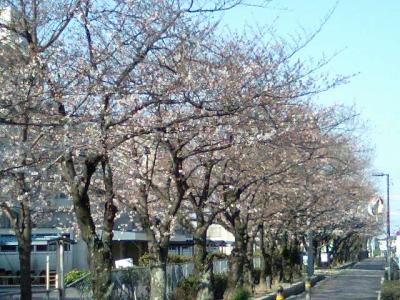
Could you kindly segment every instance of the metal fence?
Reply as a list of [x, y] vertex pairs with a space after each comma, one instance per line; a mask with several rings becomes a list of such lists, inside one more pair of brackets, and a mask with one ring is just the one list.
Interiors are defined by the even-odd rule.
[[[145, 300], [149, 299], [150, 285], [150, 267], [132, 267], [134, 268], [119, 269], [113, 270], [112, 279], [114, 286], [112, 298], [115, 299], [124, 299]], [[194, 274], [194, 265], [192, 261], [187, 263], [175, 264], [167, 265], [166, 271], [167, 279], [166, 283], [167, 295], [170, 298], [174, 293], [180, 281]], [[89, 275], [87, 275], [82, 278], [68, 285], [68, 288], [76, 289], [79, 293], [82, 300], [88, 299], [92, 299], [91, 290], [91, 284]], [[223, 260], [215, 260], [213, 263], [213, 270], [214, 274], [227, 274], [229, 269], [227, 258]], [[258, 270], [261, 266], [261, 259], [257, 257], [253, 259], [253, 267]]]

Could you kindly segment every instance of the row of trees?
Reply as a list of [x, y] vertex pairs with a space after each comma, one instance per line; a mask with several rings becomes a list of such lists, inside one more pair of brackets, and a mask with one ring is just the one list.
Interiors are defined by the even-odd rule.
[[235, 242], [230, 261], [231, 275], [225, 297], [229, 298], [236, 288], [246, 286], [253, 289], [251, 260], [255, 243], [259, 244], [265, 263], [262, 278], [267, 274], [282, 277], [273, 260], [288, 249], [297, 249], [304, 243], [305, 231], [310, 228], [317, 232], [321, 243], [334, 235], [338, 239], [374, 227], [365, 214], [366, 201], [373, 194], [367, 177], [368, 159], [354, 135], [356, 115], [351, 109], [343, 107], [319, 107], [310, 101], [312, 96], [343, 82], [346, 78], [327, 79], [320, 71], [326, 60], [310, 66], [299, 59], [299, 52], [311, 39], [296, 40], [289, 43], [259, 34], [252, 36], [222, 36], [209, 14], [241, 5], [240, 1], [198, 1], [119, 0], [107, 1], [85, 0], [5, 0], [0, 2], [6, 10], [0, 23], [2, 42], [1, 50], [0, 121], [2, 155], [0, 162], [1, 207], [10, 220], [19, 244], [22, 298], [31, 300], [30, 273], [30, 250], [32, 226], [46, 210], [49, 195], [66, 187], [73, 204], [73, 214], [82, 238], [87, 244], [94, 299], [109, 299], [112, 288], [111, 278], [113, 229], [119, 216], [125, 215], [147, 232], [153, 263], [151, 270], [151, 299], [166, 299], [165, 267], [170, 237], [178, 224], [193, 235], [195, 267], [199, 282], [198, 299], [212, 299], [212, 255], [207, 252], [206, 234], [210, 224], [219, 223], [234, 235]]

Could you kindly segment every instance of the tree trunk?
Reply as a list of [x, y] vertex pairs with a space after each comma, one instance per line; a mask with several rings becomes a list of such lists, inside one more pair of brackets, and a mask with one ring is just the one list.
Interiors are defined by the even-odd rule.
[[[75, 216], [84, 241], [87, 245], [88, 249], [88, 259], [91, 273], [93, 298], [101, 300], [111, 299], [111, 295], [113, 287], [111, 279], [112, 261], [112, 251], [111, 247], [112, 243], [114, 222], [117, 209], [113, 202], [112, 172], [108, 161], [104, 155], [94, 153], [86, 156], [83, 166], [82, 176], [77, 175], [71, 152], [67, 152], [63, 158], [63, 174], [68, 183], [70, 194], [72, 198]], [[103, 180], [105, 187], [105, 199], [101, 237], [96, 232], [96, 227], [91, 212], [89, 190], [91, 179], [101, 161], [102, 164]]]
[[290, 268], [291, 272], [290, 274], [290, 278], [291, 282], [293, 280], [295, 276], [301, 276], [301, 264], [300, 255], [301, 255], [299, 246], [299, 242], [297, 238], [294, 238], [291, 243], [290, 246]]
[[92, 244], [89, 248], [89, 264], [90, 268], [92, 285], [93, 299], [100, 299], [102, 300], [111, 299], [111, 295], [113, 288], [112, 279], [111, 281], [112, 260], [111, 251], [109, 248], [109, 246], [99, 240], [94, 240]]
[[214, 300], [212, 281], [213, 283], [213, 267], [212, 258], [208, 256], [207, 251], [207, 245], [206, 234], [207, 230], [203, 228], [199, 228], [193, 235], [194, 245], [194, 258], [195, 272], [197, 279], [199, 283], [199, 287], [196, 298], [198, 300]]
[[236, 289], [243, 286], [244, 282], [244, 268], [246, 257], [246, 244], [245, 229], [238, 221], [235, 227], [235, 245], [230, 256], [229, 261], [229, 272], [228, 283], [227, 288], [224, 294], [224, 299], [230, 299]]
[[256, 292], [258, 293], [262, 293], [267, 291], [268, 289], [268, 287], [266, 279], [267, 274], [265, 265], [266, 265], [265, 259], [266, 258], [262, 257], [261, 264], [260, 276], [258, 285], [255, 288]]
[[248, 290], [252, 293], [254, 293], [254, 277], [253, 256], [253, 249], [255, 236], [250, 236], [248, 239], [246, 247], [247, 247], [245, 260], [244, 261], [244, 272], [243, 270], [244, 276], [244, 286], [248, 288]]
[[21, 299], [32, 300], [31, 279], [31, 227], [29, 224], [23, 231], [18, 239], [18, 247], [20, 267], [20, 283]]
[[168, 246], [149, 245], [149, 249], [153, 257], [157, 258], [155, 262], [151, 267], [150, 273], [151, 277], [150, 282], [150, 300], [167, 300], [167, 278], [166, 269], [168, 254]]
[[271, 275], [271, 266], [270, 262], [269, 257], [267, 254], [265, 242], [264, 225], [261, 225], [260, 230], [260, 240], [261, 262], [261, 266], [259, 282], [258, 286], [256, 287], [256, 291], [259, 293], [263, 293], [267, 291], [269, 289], [270, 281], [268, 284], [266, 280], [267, 275]]
[[230, 300], [235, 290], [239, 287], [243, 285], [243, 265], [244, 265], [242, 255], [235, 253], [238, 250], [233, 249], [231, 255], [229, 259], [229, 272], [227, 288], [224, 294], [224, 299]]
[[[256, 287], [257, 292], [264, 292], [270, 289], [273, 277], [272, 270], [272, 256], [265, 251], [263, 251], [262, 254], [262, 263], [261, 268], [259, 285]], [[269, 280], [267, 282], [267, 275]]]
[[165, 300], [167, 299], [166, 292], [166, 266], [165, 264], [163, 265], [155, 265], [151, 266], [151, 270], [150, 273], [151, 277], [150, 286], [151, 286], [150, 291], [150, 300]]
[[20, 285], [21, 299], [25, 299], [29, 300], [32, 299], [32, 292], [31, 288], [32, 284], [31, 279], [31, 231], [32, 233], [31, 214], [28, 199], [24, 199], [21, 203], [21, 211], [20, 215], [14, 211], [8, 206], [6, 204], [2, 204], [1, 207], [10, 221], [12, 227], [15, 233], [18, 243], [18, 248], [20, 268]]
[[212, 260], [211, 263], [207, 263], [205, 266], [203, 271], [198, 275], [199, 283], [199, 289], [197, 293], [196, 299], [199, 300], [212, 300], [214, 299], [214, 295], [212, 283], [213, 279], [212, 264]]
[[322, 265], [321, 260], [321, 247], [323, 246], [318, 243], [316, 247], [316, 253], [315, 251], [316, 261], [317, 263], [315, 264], [319, 267], [323, 266]]

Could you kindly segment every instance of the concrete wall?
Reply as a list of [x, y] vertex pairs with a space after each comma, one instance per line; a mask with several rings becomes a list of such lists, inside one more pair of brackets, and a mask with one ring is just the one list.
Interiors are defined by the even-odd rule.
[[74, 269], [85, 270], [89, 269], [89, 267], [87, 259], [88, 255], [86, 243], [82, 240], [77, 240], [77, 244], [71, 245], [72, 259], [72, 268]]
[[[46, 269], [46, 257], [49, 256], [50, 260], [50, 270], [56, 270], [56, 266], [57, 256], [56, 251], [44, 251], [42, 252], [33, 252], [31, 258], [31, 267], [37, 276], [42, 271]], [[18, 252], [0, 252], [0, 268], [3, 269], [12, 271], [15, 274], [19, 269], [19, 259]], [[66, 272], [70, 271], [72, 268], [72, 251], [64, 251], [64, 263], [65, 263], [64, 267]]]
[[[49, 256], [50, 260], [50, 270], [56, 270], [57, 253], [55, 250], [55, 245], [47, 251], [38, 251], [37, 247], [42, 245], [43, 246], [47, 245], [47, 241], [43, 240], [44, 241], [34, 241], [32, 246], [33, 248], [31, 256], [31, 268], [37, 275], [46, 268], [46, 257]], [[16, 241], [7, 243], [7, 245], [15, 247], [15, 251], [11, 252], [0, 251], [0, 268], [3, 269], [12, 271], [15, 274], [19, 269], [19, 257], [17, 249], [17, 245]], [[62, 231], [52, 228], [35, 228], [32, 233], [37, 234], [56, 235], [64, 233], [69, 233], [72, 238], [72, 232], [68, 232]], [[65, 271], [70, 271], [73, 267], [73, 259], [72, 252], [73, 248], [71, 247], [70, 249], [64, 252]], [[4, 228], [0, 228], [0, 234], [5, 235], [14, 235], [14, 232], [10, 229]]]

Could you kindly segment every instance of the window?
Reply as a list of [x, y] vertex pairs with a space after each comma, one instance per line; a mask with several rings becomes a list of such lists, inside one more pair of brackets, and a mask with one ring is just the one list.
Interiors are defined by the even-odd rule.
[[17, 246], [15, 245], [1, 245], [0, 247], [0, 251], [3, 252], [16, 252], [17, 250]]
[[36, 245], [36, 251], [39, 252], [52, 252], [56, 251], [56, 246], [55, 244], [52, 244], [48, 245]]
[[178, 246], [170, 246], [168, 252], [169, 254], [178, 255], [179, 255], [179, 250]]
[[42, 252], [49, 251], [48, 248], [48, 246], [46, 245], [36, 245], [36, 251], [38, 252]]

